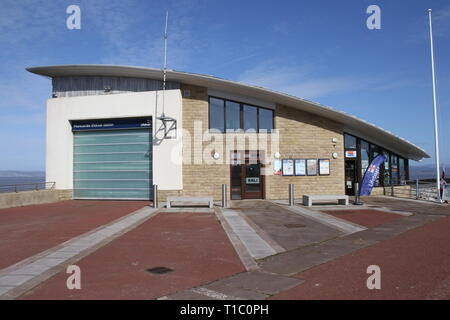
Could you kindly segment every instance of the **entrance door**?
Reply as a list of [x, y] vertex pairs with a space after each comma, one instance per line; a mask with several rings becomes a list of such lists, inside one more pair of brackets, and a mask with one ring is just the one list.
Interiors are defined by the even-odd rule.
[[248, 199], [263, 199], [263, 177], [261, 174], [261, 163], [258, 151], [236, 151], [232, 153], [231, 170], [231, 200]]
[[346, 195], [350, 195], [351, 196], [355, 195], [355, 187], [357, 170], [356, 169], [356, 160], [345, 160], [345, 185]]

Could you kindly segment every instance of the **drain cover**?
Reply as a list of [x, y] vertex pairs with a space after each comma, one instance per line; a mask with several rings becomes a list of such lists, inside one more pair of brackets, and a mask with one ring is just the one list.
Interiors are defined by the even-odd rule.
[[146, 271], [155, 274], [164, 274], [173, 271], [172, 269], [165, 267], [153, 267], [155, 268], [146, 269]]
[[284, 226], [288, 228], [301, 228], [306, 226], [302, 224], [301, 224], [285, 224]]

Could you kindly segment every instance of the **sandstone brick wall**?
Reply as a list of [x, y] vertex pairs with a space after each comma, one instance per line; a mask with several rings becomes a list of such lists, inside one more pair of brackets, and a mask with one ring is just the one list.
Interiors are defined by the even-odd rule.
[[[279, 148], [271, 142], [271, 135], [254, 134], [260, 146], [264, 146], [263, 153], [267, 162], [265, 167], [269, 174], [265, 178], [265, 199], [286, 199], [288, 195], [288, 185], [294, 182], [298, 198], [304, 193], [317, 194], [323, 193], [334, 194], [344, 194], [344, 186], [343, 131], [339, 124], [308, 113], [284, 106], [278, 105], [276, 109], [275, 128], [279, 130], [280, 135]], [[198, 196], [212, 195], [216, 201], [221, 199], [221, 184], [230, 185], [230, 166], [229, 162], [230, 152], [225, 146], [226, 139], [235, 139], [235, 146], [232, 150], [256, 150], [249, 141], [241, 139], [242, 134], [208, 134], [216, 139], [214, 144], [209, 141], [192, 142], [195, 134], [202, 134], [208, 130], [208, 92], [206, 88], [187, 85], [183, 85], [181, 91], [190, 90], [190, 97], [183, 96], [183, 124], [189, 135], [183, 134], [183, 191], [159, 191], [159, 201], [165, 201], [165, 197], [169, 195], [181, 195]], [[273, 176], [272, 156], [275, 151], [279, 151], [282, 158], [321, 158], [330, 159], [330, 176], [297, 177]], [[210, 155], [214, 149], [219, 151], [221, 158], [215, 162]], [[338, 159], [332, 159], [332, 152], [338, 152]], [[208, 160], [210, 164], [200, 163], [198, 159]], [[332, 138], [337, 138], [337, 143], [332, 143]], [[198, 126], [201, 122], [201, 130]], [[197, 128], [194, 128], [197, 121]]]
[[71, 189], [59, 189], [58, 191], [57, 189], [58, 199], [61, 201], [69, 200], [73, 199], [73, 190]]
[[[344, 158], [343, 131], [340, 125], [330, 120], [313, 115], [309, 113], [284, 106], [278, 104], [276, 112], [275, 126], [280, 132], [280, 149], [281, 159], [285, 158], [296, 159], [294, 158], [330, 159], [330, 176], [291, 176], [293, 177], [271, 175], [266, 177], [266, 197], [269, 199], [288, 199], [288, 187], [291, 182], [295, 185], [295, 192], [296, 198], [300, 198], [302, 194], [344, 194]], [[333, 160], [332, 156], [333, 151], [338, 153], [338, 158]], [[338, 143], [332, 143], [332, 138], [336, 138]]]

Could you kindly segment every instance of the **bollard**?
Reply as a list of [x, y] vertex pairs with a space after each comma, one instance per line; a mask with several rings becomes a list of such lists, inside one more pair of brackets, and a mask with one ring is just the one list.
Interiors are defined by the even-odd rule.
[[394, 187], [392, 184], [391, 189], [391, 196], [394, 197]]
[[289, 206], [294, 206], [295, 204], [294, 188], [294, 184], [289, 184]]
[[416, 182], [416, 191], [415, 189], [416, 193], [416, 200], [420, 199], [419, 198], [419, 180], [417, 177]]
[[153, 187], [153, 208], [158, 208], [158, 188], [156, 184], [154, 184]]
[[227, 208], [227, 186], [226, 184], [222, 184], [222, 206], [223, 208]]
[[359, 190], [359, 183], [355, 183], [354, 185], [355, 193], [355, 198], [354, 205], [363, 205], [363, 203], [360, 199]]

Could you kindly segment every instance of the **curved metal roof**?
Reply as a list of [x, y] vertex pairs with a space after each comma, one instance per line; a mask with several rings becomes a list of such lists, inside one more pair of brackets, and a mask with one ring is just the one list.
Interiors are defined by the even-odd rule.
[[[423, 149], [404, 139], [373, 124], [341, 111], [304, 99], [283, 93], [260, 87], [218, 78], [213, 76], [183, 72], [171, 70], [167, 70], [167, 80], [188, 84], [195, 85], [260, 99], [298, 109], [330, 119], [342, 124], [345, 132], [351, 133], [396, 153], [408, 159], [419, 160], [430, 157]], [[28, 67], [27, 71], [40, 75], [49, 77], [68, 76], [111, 76], [130, 77], [152, 79], [162, 79], [163, 75], [161, 69], [142, 67], [111, 65], [60, 65], [54, 66]]]

